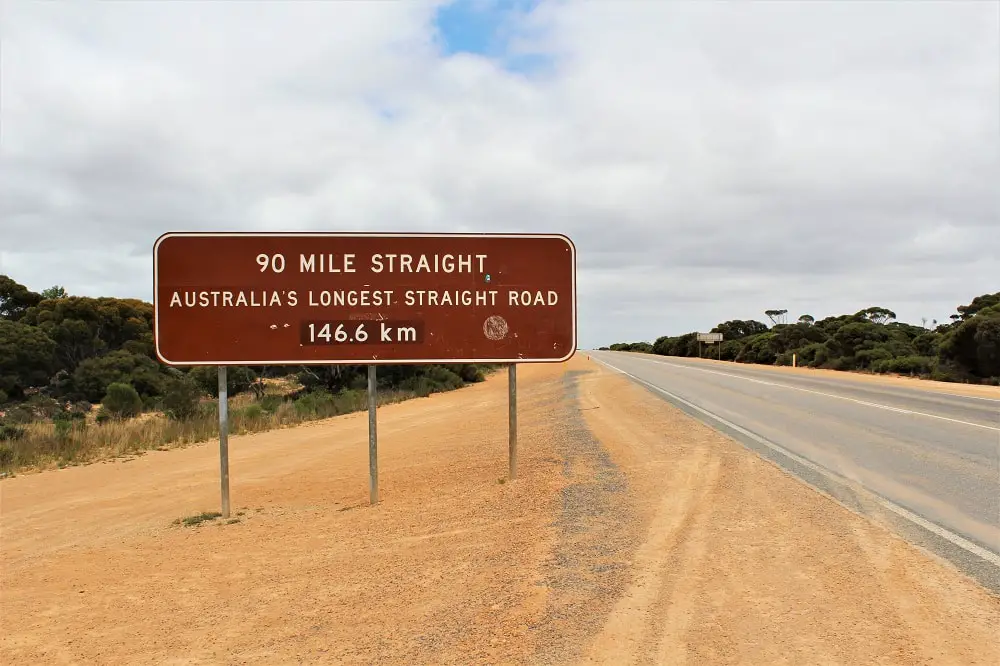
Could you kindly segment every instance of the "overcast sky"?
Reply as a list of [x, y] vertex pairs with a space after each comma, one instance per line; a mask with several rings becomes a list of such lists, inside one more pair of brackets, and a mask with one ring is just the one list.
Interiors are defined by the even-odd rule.
[[0, 271], [36, 290], [61, 283], [73, 294], [152, 298], [152, 244], [168, 230], [313, 230], [562, 232], [578, 245], [580, 348], [709, 328], [723, 319], [756, 318], [772, 307], [821, 317], [883, 304], [906, 320], [943, 319], [978, 294], [1000, 290], [1000, 2], [716, 2], [646, 1], [421, 3], [416, 0], [353, 2], [8, 2], [3, 3], [0, 108]]

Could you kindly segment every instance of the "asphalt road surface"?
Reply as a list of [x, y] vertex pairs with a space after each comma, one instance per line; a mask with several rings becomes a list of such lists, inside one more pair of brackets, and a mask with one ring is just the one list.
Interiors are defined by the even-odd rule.
[[842, 480], [850, 486], [871, 492], [879, 503], [969, 553], [991, 564], [995, 577], [1000, 555], [1000, 401], [844, 379], [811, 377], [740, 365], [627, 353], [591, 352], [593, 358], [625, 373], [688, 412], [750, 444], [790, 452], [802, 465]]

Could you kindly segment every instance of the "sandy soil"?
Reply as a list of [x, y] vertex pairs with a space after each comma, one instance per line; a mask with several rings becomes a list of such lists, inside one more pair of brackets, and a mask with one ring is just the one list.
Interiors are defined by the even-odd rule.
[[586, 422], [619, 463], [632, 484], [643, 537], [635, 556], [631, 582], [588, 652], [589, 663], [640, 664], [1000, 664], [1000, 600], [946, 565], [922, 553], [886, 531], [828, 500], [717, 432], [678, 414], [653, 395], [603, 367], [581, 381], [582, 401], [601, 408], [585, 412]]
[[[869, 382], [905, 388], [911, 388], [1000, 400], [1000, 387], [995, 386], [936, 381], [912, 377], [895, 375], [870, 374], [803, 367], [779, 366], [751, 364], [739, 364], [747, 367], [780, 373], [802, 374], [808, 376], [827, 377], [849, 381]], [[730, 367], [735, 365], [731, 362], [711, 359], [685, 358], [685, 361]], [[670, 357], [654, 356], [660, 360], [669, 360]]]
[[381, 505], [367, 506], [367, 420], [363, 414], [230, 440], [233, 501], [239, 523], [175, 526], [173, 520], [218, 507], [218, 458], [213, 444], [147, 454], [137, 459], [21, 476], [0, 482], [0, 664], [500, 664], [627, 663], [998, 664], [1000, 602], [958, 574], [843, 509], [609, 371], [578, 357], [560, 366], [524, 366], [519, 370], [520, 474], [516, 483], [499, 483], [506, 475], [506, 378], [502, 373], [477, 386], [379, 410]]

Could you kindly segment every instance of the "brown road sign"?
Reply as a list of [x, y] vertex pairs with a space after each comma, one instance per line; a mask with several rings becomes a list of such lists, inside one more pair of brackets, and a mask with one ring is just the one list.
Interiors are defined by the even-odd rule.
[[563, 235], [327, 233], [166, 233], [154, 244], [154, 301], [156, 353], [163, 362], [172, 365], [272, 365], [287, 364], [484, 362], [489, 363], [554, 362], [567, 360], [577, 350], [576, 319], [575, 246]]

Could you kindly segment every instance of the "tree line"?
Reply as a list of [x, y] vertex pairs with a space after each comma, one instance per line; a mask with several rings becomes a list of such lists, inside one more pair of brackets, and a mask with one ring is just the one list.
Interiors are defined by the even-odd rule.
[[798, 365], [836, 370], [902, 374], [944, 381], [1000, 385], [1000, 292], [978, 296], [968, 304], [959, 306], [947, 323], [923, 320], [920, 326], [896, 321], [896, 314], [887, 308], [875, 306], [853, 313], [818, 320], [805, 313], [792, 323], [787, 322], [787, 309], [771, 309], [764, 312], [771, 325], [755, 320], [730, 320], [713, 327], [710, 332], [723, 333], [721, 348], [699, 344], [696, 331], [677, 336], [663, 336], [652, 342], [617, 343], [601, 349], [649, 353], [668, 356], [691, 357], [703, 356], [742, 363], [773, 365], [792, 365], [794, 357]]
[[[218, 376], [216, 367], [176, 368], [160, 363], [154, 352], [152, 304], [138, 299], [72, 296], [61, 285], [36, 293], [6, 275], [0, 275], [0, 411], [22, 414], [28, 406], [57, 403], [68, 411], [81, 411], [98, 402], [106, 407], [104, 417], [128, 417], [147, 410], [159, 410], [179, 419], [194, 414], [203, 398], [218, 397]], [[361, 390], [367, 386], [366, 366], [327, 366], [229, 367], [227, 374], [229, 395], [252, 392], [262, 397], [267, 378], [292, 377], [299, 388], [290, 400], [311, 392], [333, 395], [346, 390]], [[482, 381], [488, 365], [381, 365], [378, 375], [378, 387], [424, 395]]]

